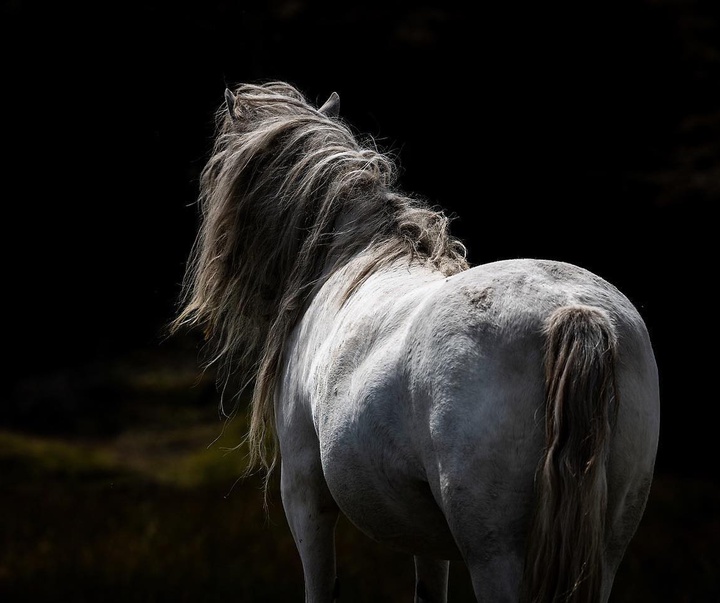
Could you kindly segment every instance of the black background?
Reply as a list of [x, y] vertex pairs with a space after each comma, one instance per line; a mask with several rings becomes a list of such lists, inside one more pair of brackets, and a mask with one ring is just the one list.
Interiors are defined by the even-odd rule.
[[374, 136], [380, 147], [399, 156], [402, 188], [425, 197], [454, 216], [453, 231], [466, 242], [472, 264], [512, 257], [547, 257], [581, 264], [617, 285], [637, 305], [650, 330], [661, 373], [662, 422], [658, 470], [678, 474], [716, 476], [716, 209], [720, 195], [720, 30], [714, 1], [642, 1], [515, 5], [444, 2], [218, 2], [43, 3], [19, 0], [2, 2], [3, 237], [4, 361], [6, 396], [0, 418], [11, 426], [39, 424], [52, 415], [52, 396], [28, 405], [20, 385], [93, 362], [96, 367], [136, 348], [164, 351], [163, 326], [172, 318], [184, 266], [195, 233], [197, 178], [211, 146], [214, 112], [227, 85], [281, 79], [295, 84], [319, 105], [334, 90], [341, 95], [341, 116], [359, 132]]
[[211, 145], [213, 113], [227, 84], [282, 79], [292, 82], [319, 104], [334, 90], [341, 94], [343, 118], [399, 157], [403, 189], [424, 196], [456, 217], [452, 229], [466, 241], [472, 263], [525, 256], [554, 258], [582, 264], [619, 286], [642, 311], [654, 342], [662, 380], [663, 424], [659, 462], [681, 471], [713, 470], [714, 392], [710, 382], [715, 309], [714, 210], [720, 195], [719, 31], [713, 2], [661, 2], [585, 3], [581, 6], [467, 8], [465, 3], [408, 3], [209, 2], [172, 5], [154, 2], [84, 5], [59, 3], [48, 5], [19, 1], [3, 3], [5, 262], [6, 367], [10, 384], [30, 374], [158, 343], [163, 326], [171, 317], [196, 223], [197, 176]]

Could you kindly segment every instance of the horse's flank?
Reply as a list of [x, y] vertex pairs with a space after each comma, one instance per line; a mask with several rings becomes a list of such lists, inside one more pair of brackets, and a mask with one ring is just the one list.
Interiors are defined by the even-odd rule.
[[255, 378], [248, 441], [250, 448], [249, 471], [259, 464], [271, 470], [277, 458], [274, 424], [273, 394], [287, 336], [298, 321], [310, 293], [320, 285], [325, 277], [364, 250], [366, 262], [348, 284], [347, 295], [369, 275], [400, 259], [423, 264], [447, 276], [468, 268], [463, 244], [449, 234], [449, 219], [420, 199], [399, 193], [396, 186], [397, 174], [394, 162], [369, 144], [362, 146], [344, 123], [310, 107], [297, 90], [281, 82], [263, 85], [242, 85], [226, 97], [228, 106], [220, 108], [216, 117], [218, 130], [212, 154], [201, 175], [199, 201], [203, 218], [185, 277], [181, 310], [171, 326], [172, 331], [184, 325], [202, 328], [208, 341], [208, 363], [217, 363], [226, 376], [239, 371], [241, 381]]

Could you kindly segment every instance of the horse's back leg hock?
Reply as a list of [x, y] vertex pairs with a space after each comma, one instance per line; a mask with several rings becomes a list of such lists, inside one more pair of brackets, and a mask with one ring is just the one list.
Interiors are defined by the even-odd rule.
[[322, 475], [319, 458], [316, 463], [303, 463], [300, 454], [282, 461], [281, 489], [283, 505], [290, 529], [301, 558], [305, 584], [305, 603], [331, 603], [337, 600], [338, 588], [336, 573], [335, 546], [335, 529], [339, 512]]
[[414, 603], [447, 603], [448, 573], [449, 575], [449, 561], [426, 557], [414, 556], [415, 566], [416, 583]]
[[480, 563], [469, 561], [468, 566], [470, 572], [473, 588], [478, 602], [505, 603], [514, 603], [518, 602], [522, 570], [522, 558], [515, 554], [491, 556]]

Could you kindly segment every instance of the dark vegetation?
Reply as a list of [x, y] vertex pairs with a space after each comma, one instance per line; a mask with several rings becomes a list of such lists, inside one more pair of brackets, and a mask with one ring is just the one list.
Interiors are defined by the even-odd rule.
[[[0, 598], [4, 601], [151, 602], [174, 601], [302, 601], [302, 572], [283, 514], [276, 483], [272, 488], [266, 515], [260, 478], [237, 481], [245, 462], [241, 441], [245, 424], [242, 412], [228, 423], [212, 410], [218, 395], [209, 373], [203, 377], [186, 348], [170, 346], [117, 359], [105, 377], [88, 379], [89, 373], [70, 375], [74, 392], [93, 408], [113, 399], [113, 411], [105, 417], [93, 416], [91, 430], [85, 413], [52, 431], [25, 426], [0, 430], [0, 473], [2, 480], [0, 512]], [[720, 540], [720, 488], [711, 477], [689, 477], [670, 472], [658, 472], [644, 518], [619, 573], [612, 602], [637, 603], [664, 601], [711, 603], [719, 593], [717, 547]], [[343, 519], [338, 528], [338, 549], [343, 601], [410, 601], [413, 585], [413, 559], [373, 543]], [[451, 573], [451, 601], [473, 601], [467, 570], [455, 563]], [[47, 387], [49, 397], [57, 386], [52, 374], [35, 383], [35, 394]]]

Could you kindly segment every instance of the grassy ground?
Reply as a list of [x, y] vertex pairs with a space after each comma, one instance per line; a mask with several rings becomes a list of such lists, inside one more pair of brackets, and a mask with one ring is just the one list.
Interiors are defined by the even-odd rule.
[[[116, 367], [105, 388], [87, 387], [84, 396], [105, 394], [123, 400], [121, 416], [113, 415], [113, 429], [67, 429], [65, 434], [48, 435], [29, 428], [0, 431], [0, 601], [150, 602], [303, 601], [301, 568], [282, 511], [276, 486], [271, 491], [269, 514], [264, 513], [260, 480], [236, 481], [244, 466], [243, 449], [234, 449], [244, 432], [242, 415], [226, 426], [213, 407], [217, 395], [208, 377], [199, 378], [195, 369], [137, 360]], [[612, 601], [618, 603], [720, 601], [720, 490], [714, 481], [659, 474], [654, 484], [645, 517], [620, 569]], [[412, 559], [380, 547], [342, 520], [338, 529], [338, 550], [343, 602], [411, 602], [413, 588]], [[467, 571], [458, 565], [452, 567], [450, 602], [473, 602]]]

